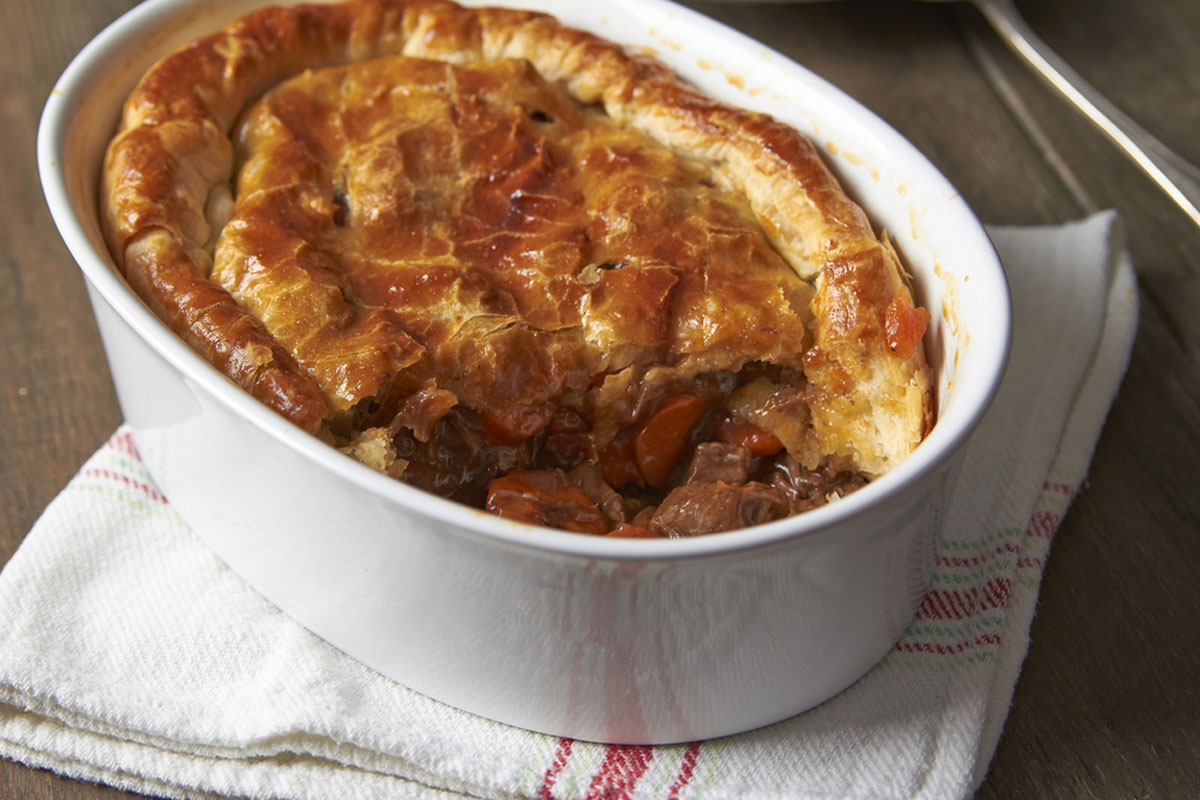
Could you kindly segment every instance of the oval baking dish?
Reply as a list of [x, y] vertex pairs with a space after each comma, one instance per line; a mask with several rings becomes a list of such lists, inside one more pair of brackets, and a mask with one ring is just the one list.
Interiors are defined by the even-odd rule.
[[301, 431], [246, 394], [194, 353], [146, 308], [115, 271], [97, 220], [97, 187], [101, 160], [126, 95], [143, 72], [167, 51], [233, 20], [257, 3], [149, 0], [102, 32], [68, 67], [47, 103], [39, 135], [39, 167], [51, 212], [88, 285], [123, 410], [147, 465], [171, 503], [224, 561], [277, 606], [340, 649], [400, 683], [454, 706], [506, 723], [572, 738], [629, 743], [663, 743], [721, 736], [777, 721], [821, 702], [859, 678], [899, 637], [925, 591], [932, 548], [970, 433], [982, 417], [1003, 372], [1011, 328], [1005, 277], [985, 233], [958, 195], [925, 159], [880, 120], [803, 68], [710, 20], [669, 3], [624, 0], [602, 6], [565, 1], [499, 3], [550, 12], [566, 23], [634, 48], [652, 50], [675, 71], [718, 100], [768, 113], [812, 137], [845, 187], [894, 242], [912, 273], [919, 300], [934, 316], [924, 344], [935, 378], [937, 423], [927, 439], [900, 466], [839, 502], [763, 526], [683, 540], [629, 540], [584, 536], [514, 523], [432, 496], [374, 472]]

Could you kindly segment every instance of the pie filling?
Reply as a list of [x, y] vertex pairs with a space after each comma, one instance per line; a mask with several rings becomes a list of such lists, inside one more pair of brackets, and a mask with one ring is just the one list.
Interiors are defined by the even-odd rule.
[[504, 444], [479, 414], [456, 407], [439, 420], [429, 441], [421, 442], [404, 427], [379, 450], [387, 455], [377, 465], [418, 487], [520, 521], [584, 533], [632, 537], [676, 537], [730, 530], [781, 518], [823, 505], [866, 484], [867, 478], [846, 464], [839, 470], [829, 458], [808, 469], [786, 450], [778, 437], [739, 413], [745, 394], [771, 387], [776, 410], [788, 409], [791, 431], [802, 436], [804, 380], [796, 371], [768, 369], [756, 363], [736, 374], [728, 372], [698, 377], [686, 391], [664, 397], [639, 420], [621, 429], [602, 447], [585, 410], [558, 405], [542, 428], [525, 440]]
[[[601, 536], [678, 537], [740, 528], [811, 509], [859, 488], [891, 463], [871, 449], [881, 436], [901, 455], [916, 444], [928, 423], [929, 390], [920, 343], [929, 314], [914, 306], [902, 272], [815, 157], [795, 168], [806, 192], [775, 225], [742, 187], [806, 154], [808, 145], [769, 119], [706, 104], [657, 66], [631, 60], [600, 40], [570, 32], [625, 69], [645, 70], [679, 99], [649, 106], [651, 128], [692, 130], [717, 139], [705, 148], [674, 147], [609, 114], [607, 102], [584, 102], [522, 58], [469, 59], [393, 55], [301, 72], [269, 89], [241, 113], [226, 143], [207, 144], [209, 116], [171, 122], [168, 110], [115, 139], [107, 169], [110, 240], [139, 291], [214, 362], [282, 413], [364, 463], [414, 486], [519, 521]], [[203, 202], [204, 220], [170, 229], [138, 191], [166, 193], [147, 153], [194, 140], [233, 165], [233, 181], [215, 180]], [[741, 114], [770, 147], [737, 144], [763, 160], [761, 177], [740, 173], [722, 158], [723, 137], [706, 129]], [[914, 420], [879, 434], [873, 408], [884, 400]], [[446, 28], [469, 11], [431, 2], [429, 30]], [[818, 220], [809, 242], [781, 230], [794, 218]], [[185, 191], [203, 182], [170, 162]], [[342, 11], [300, 6], [301, 20]], [[254, 54], [213, 40], [212, 53]], [[633, 108], [643, 90], [635, 85], [621, 94]], [[524, 15], [513, 24], [539, 26], [549, 19]], [[196, 175], [221, 172], [196, 160]]]

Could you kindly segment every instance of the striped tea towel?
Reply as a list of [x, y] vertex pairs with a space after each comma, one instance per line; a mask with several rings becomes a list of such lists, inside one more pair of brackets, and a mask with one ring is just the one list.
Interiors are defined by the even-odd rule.
[[316, 638], [257, 595], [201, 544], [154, 485], [126, 431], [118, 431], [53, 502], [0, 576], [0, 755], [61, 773], [163, 797], [342, 798], [955, 798], [969, 795], [982, 778], [996, 745], [1027, 643], [1037, 589], [1052, 535], [1084, 476], [1105, 415], [1127, 363], [1136, 324], [1135, 284], [1113, 213], [1061, 227], [992, 229], [1014, 291], [1015, 337], [1011, 363], [999, 395], [973, 441], [937, 555], [932, 587], [900, 641], [873, 671], [829, 703], [776, 725], [726, 739], [663, 747], [607, 746], [547, 737], [484, 720], [439, 704], [377, 675]]

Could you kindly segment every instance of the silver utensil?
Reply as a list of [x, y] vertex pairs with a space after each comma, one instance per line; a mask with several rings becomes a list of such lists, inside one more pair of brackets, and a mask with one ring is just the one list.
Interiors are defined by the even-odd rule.
[[1011, 48], [1050, 84], [1068, 99], [1136, 163], [1189, 217], [1196, 225], [1200, 226], [1200, 169], [1172, 151], [1094, 89], [1056, 53], [1032, 31], [1011, 0], [970, 0]]

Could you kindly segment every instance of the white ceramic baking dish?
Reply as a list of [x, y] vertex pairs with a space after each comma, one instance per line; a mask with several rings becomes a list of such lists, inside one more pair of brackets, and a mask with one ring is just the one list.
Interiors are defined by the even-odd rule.
[[915, 276], [919, 298], [935, 315], [926, 347], [937, 376], [938, 423], [930, 436], [902, 466], [847, 499], [803, 515], [751, 529], [685, 540], [614, 540], [522, 526], [424, 494], [342, 456], [259, 404], [198, 357], [151, 314], [115, 272], [97, 223], [97, 174], [124, 97], [146, 68], [169, 49], [220, 26], [257, 4], [243, 0], [148, 0], [96, 37], [69, 66], [47, 102], [39, 135], [38, 162], [51, 213], [86, 278], [123, 411], [146, 463], [174, 507], [229, 566], [284, 611], [346, 653], [413, 689], [473, 713], [522, 727], [582, 739], [639, 744], [694, 740], [751, 729], [801, 712], [849, 686], [882, 657], [901, 634], [926, 589], [932, 549], [970, 435], [991, 399], [1004, 368], [1011, 323], [1006, 282], [989, 240], [958, 194], [915, 149], [871, 113], [798, 65], [711, 20], [660, 0], [577, 3], [567, 0], [522, 0], [515, 5], [548, 10], [565, 21], [634, 47], [647, 48], [716, 98], [772, 113], [812, 136], [878, 227], [888, 229]]

